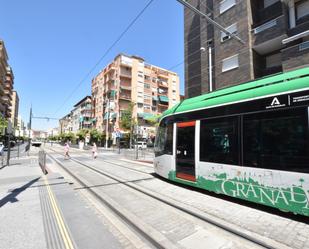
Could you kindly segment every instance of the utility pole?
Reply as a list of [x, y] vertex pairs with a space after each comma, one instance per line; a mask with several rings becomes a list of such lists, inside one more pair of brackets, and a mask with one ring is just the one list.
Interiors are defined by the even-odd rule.
[[29, 130], [29, 140], [28, 138], [29, 142], [28, 157], [30, 154], [31, 140], [31, 133], [32, 119], [32, 104], [30, 108], [29, 124], [28, 128]]
[[106, 128], [105, 126], [106, 130], [106, 138], [105, 147], [107, 150], [108, 146], [108, 141], [109, 135], [108, 131], [109, 127], [109, 97], [107, 100], [107, 115]]
[[8, 146], [7, 161], [7, 166], [9, 166], [10, 155], [11, 149], [11, 143], [10, 138], [12, 131], [12, 124], [10, 120], [8, 120], [7, 134], [8, 136]]

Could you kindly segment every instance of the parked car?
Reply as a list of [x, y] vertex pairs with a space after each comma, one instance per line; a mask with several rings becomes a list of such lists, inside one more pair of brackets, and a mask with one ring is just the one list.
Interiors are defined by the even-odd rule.
[[135, 143], [135, 149], [137, 147], [139, 149], [146, 149], [147, 147], [147, 143], [142, 141], [138, 141], [136, 145]]

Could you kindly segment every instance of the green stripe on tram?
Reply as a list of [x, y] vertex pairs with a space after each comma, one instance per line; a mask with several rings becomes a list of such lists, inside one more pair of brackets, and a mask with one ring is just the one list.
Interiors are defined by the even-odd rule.
[[289, 72], [277, 74], [273, 76], [263, 78], [234, 86], [229, 87], [195, 97], [187, 99], [172, 108], [168, 110], [163, 113], [162, 117], [163, 119], [167, 115], [196, 110], [218, 105], [226, 104], [239, 101], [243, 101], [268, 95], [277, 94], [284, 93], [282, 92], [297, 90], [302, 88], [309, 87], [309, 67]]
[[281, 187], [283, 188], [267, 186], [259, 183], [250, 177], [247, 179], [237, 178], [229, 179], [226, 173], [212, 175], [207, 177], [198, 176], [195, 183], [185, 180], [176, 177], [176, 171], [170, 171], [168, 177], [170, 180], [214, 192], [219, 194], [219, 193], [230, 196], [277, 208], [283, 211], [288, 211], [299, 214], [309, 216], [309, 191], [307, 194], [302, 187], [302, 179], [299, 179], [299, 186], [294, 185], [291, 187]]

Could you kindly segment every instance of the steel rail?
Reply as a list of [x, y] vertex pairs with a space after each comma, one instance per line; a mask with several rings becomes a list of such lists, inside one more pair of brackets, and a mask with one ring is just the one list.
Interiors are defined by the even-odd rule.
[[[102, 171], [76, 159], [71, 159], [71, 160], [99, 174], [112, 179], [117, 182], [125, 185], [128, 187], [148, 196], [185, 213], [190, 215], [203, 221], [213, 225], [219, 228], [244, 239], [248, 241], [269, 249], [280, 249], [284, 247], [288, 248], [288, 246], [281, 243], [273, 240], [269, 238], [262, 237], [261, 235], [256, 234], [252, 234], [252, 232], [247, 233], [238, 229], [232, 228], [232, 227], [222, 223], [222, 220], [219, 221], [214, 218], [209, 217], [203, 214], [198, 213], [185, 207], [185, 205], [180, 205], [178, 202], [177, 204], [163, 197], [159, 197], [157, 192], [154, 192], [139, 186], [133, 183], [127, 182], [119, 177]], [[265, 242], [265, 238], [273, 242], [281, 244], [277, 247], [269, 243]], [[110, 163], [113, 164], [115, 163]]]

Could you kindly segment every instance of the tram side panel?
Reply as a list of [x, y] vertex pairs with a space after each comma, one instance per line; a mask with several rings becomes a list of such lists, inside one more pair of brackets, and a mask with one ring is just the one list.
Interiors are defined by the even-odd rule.
[[283, 211], [288, 211], [299, 214], [309, 216], [309, 175], [301, 173], [273, 170], [269, 170], [232, 165], [227, 165], [214, 163], [200, 162], [197, 163], [199, 171], [198, 174], [197, 187], [209, 190], [215, 192], [261, 204], [277, 208]]

